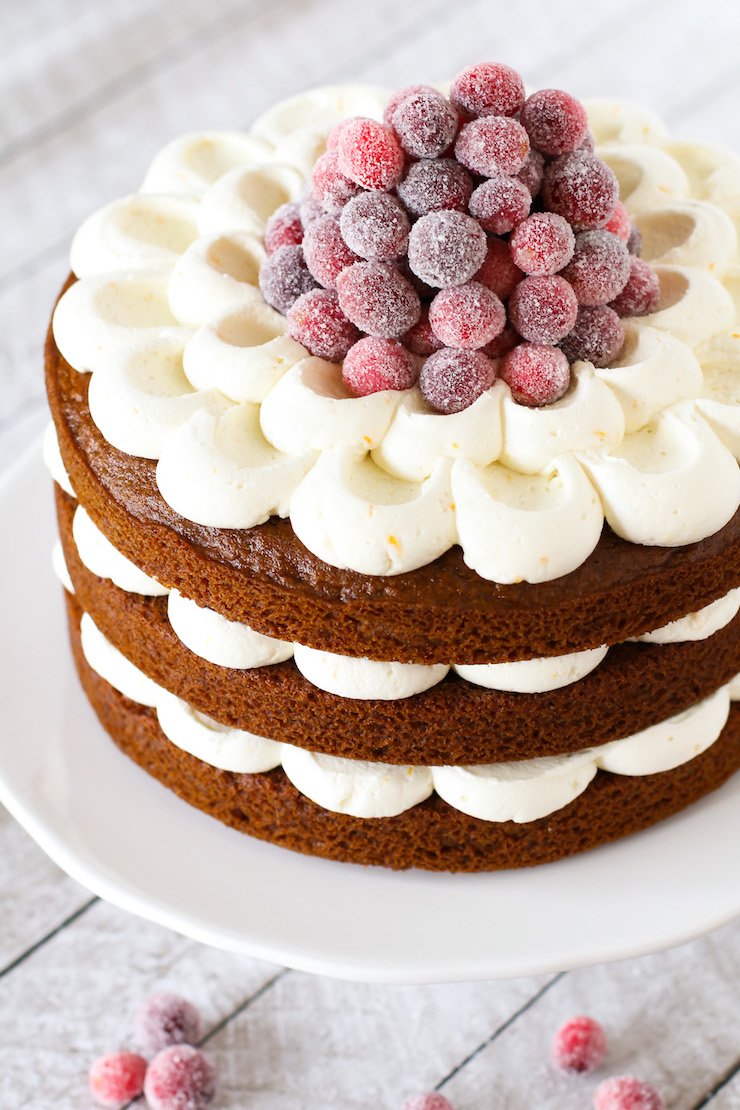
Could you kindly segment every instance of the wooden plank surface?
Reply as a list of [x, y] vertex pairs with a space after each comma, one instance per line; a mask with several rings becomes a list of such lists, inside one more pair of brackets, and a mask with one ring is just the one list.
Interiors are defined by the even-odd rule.
[[[45, 419], [39, 357], [50, 306], [65, 273], [70, 236], [86, 213], [137, 185], [151, 156], [168, 138], [191, 128], [241, 126], [276, 99], [313, 84], [355, 79], [392, 85], [442, 78], [480, 55], [505, 58], [522, 69], [529, 83], [563, 85], [582, 95], [622, 96], [644, 102], [663, 114], [677, 132], [740, 146], [740, 6], [733, 2], [585, 0], [523, 0], [516, 4], [476, 0], [387, 0], [351, 5], [341, 0], [109, 0], [0, 0], [0, 214], [0, 475], [37, 434]], [[205, 1013], [207, 1043], [223, 1076], [221, 1107], [278, 1110], [358, 1110], [399, 1107], [410, 1090], [439, 1086], [460, 1110], [571, 1110], [589, 1106], [594, 1081], [565, 1081], [547, 1064], [547, 1046], [555, 1026], [574, 1012], [589, 1011], [603, 1020], [610, 1034], [609, 1072], [633, 1070], [659, 1084], [674, 1110], [740, 1108], [740, 924], [670, 952], [558, 976], [499, 983], [406, 988], [338, 983], [208, 949], [105, 905], [62, 874], [4, 812], [0, 817], [0, 1104], [3, 1110], [79, 1110], [86, 1107], [85, 1070], [95, 1053], [126, 1042], [133, 1009], [153, 989], [173, 989], [192, 996]]]

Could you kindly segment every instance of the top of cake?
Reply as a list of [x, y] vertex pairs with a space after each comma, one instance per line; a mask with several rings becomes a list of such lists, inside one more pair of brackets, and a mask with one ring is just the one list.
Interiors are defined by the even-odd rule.
[[489, 62], [459, 73], [448, 92], [421, 85], [392, 94], [362, 85], [317, 89], [279, 104], [257, 120], [249, 133], [211, 132], [183, 136], [156, 155], [139, 192], [115, 202], [86, 220], [72, 244], [72, 268], [78, 280], [61, 298], [54, 317], [55, 343], [74, 369], [91, 372], [90, 415], [109, 444], [129, 454], [156, 459], [159, 491], [174, 511], [197, 523], [222, 528], [252, 528], [276, 514], [288, 516], [299, 539], [324, 562], [371, 575], [393, 575], [425, 565], [459, 542], [467, 565], [494, 582], [548, 581], [576, 569], [597, 545], [604, 522], [634, 543], [679, 547], [713, 534], [732, 518], [740, 502], [740, 335], [737, 318], [740, 289], [735, 224], [740, 211], [740, 158], [721, 148], [669, 140], [659, 119], [635, 105], [603, 101], [584, 105], [558, 89], [526, 95], [518, 73]]

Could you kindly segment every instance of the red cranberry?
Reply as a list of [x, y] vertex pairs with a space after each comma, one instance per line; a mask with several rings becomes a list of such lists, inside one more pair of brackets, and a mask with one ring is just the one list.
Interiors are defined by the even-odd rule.
[[657, 273], [649, 264], [634, 255], [630, 255], [630, 272], [626, 283], [617, 297], [609, 305], [621, 317], [646, 315], [656, 311], [660, 300], [660, 285]]
[[367, 189], [387, 190], [394, 187], [402, 177], [404, 165], [403, 152], [392, 132], [381, 124], [373, 120], [358, 117], [347, 121], [339, 136], [337, 149], [339, 169], [353, 181]]
[[311, 183], [313, 199], [320, 204], [325, 212], [335, 215], [339, 214], [346, 203], [360, 192], [360, 187], [339, 170], [337, 150], [328, 150], [316, 160], [312, 173]]
[[149, 1065], [145, 1078], [144, 1091], [148, 1107], [152, 1110], [204, 1110], [216, 1095], [216, 1073], [213, 1065], [201, 1050], [188, 1045], [177, 1045], [162, 1050]]
[[469, 210], [487, 232], [501, 234], [509, 232], [528, 216], [531, 205], [531, 196], [526, 187], [516, 178], [501, 174], [496, 174], [478, 186], [474, 191], [470, 199]]
[[485, 116], [465, 124], [459, 134], [455, 146], [455, 154], [458, 161], [475, 174], [490, 177], [497, 173], [515, 175], [522, 169], [530, 149], [528, 136], [522, 125], [510, 117], [496, 116]]
[[111, 1110], [119, 1110], [142, 1093], [147, 1066], [147, 1062], [142, 1056], [128, 1052], [113, 1052], [100, 1057], [93, 1062], [89, 1072], [89, 1089], [96, 1103]]
[[390, 339], [369, 336], [361, 339], [351, 347], [344, 360], [342, 373], [344, 380], [351, 392], [359, 397], [386, 390], [405, 390], [411, 388], [417, 380], [417, 373], [412, 356], [401, 343]]
[[500, 299], [485, 286], [476, 282], [471, 282], [464, 285], [447, 288], [440, 291], [433, 300], [429, 310], [429, 320], [435, 334], [445, 346], [467, 349], [479, 349], [492, 341], [503, 329], [506, 323], [506, 311]]
[[307, 267], [302, 246], [281, 246], [262, 264], [259, 275], [259, 286], [265, 301], [279, 312], [285, 315], [298, 297], [316, 287], [317, 283]]
[[386, 104], [383, 115], [383, 122], [387, 128], [393, 128], [393, 117], [397, 108], [407, 97], [417, 93], [426, 93], [434, 95], [443, 96], [440, 92], [432, 86], [426, 85], [413, 85], [411, 86], [406, 86], [392, 93], [389, 98]]
[[517, 177], [525, 186], [529, 191], [532, 197], [536, 197], [541, 188], [544, 175], [545, 160], [542, 154], [538, 151], [531, 148], [522, 168], [518, 172]]
[[624, 206], [621, 202], [618, 202], [611, 217], [604, 226], [604, 230], [608, 231], [617, 236], [626, 243], [628, 243], [632, 229], [630, 219]]
[[413, 163], [397, 188], [398, 195], [410, 212], [415, 215], [424, 215], [430, 212], [445, 209], [466, 210], [473, 188], [473, 178], [455, 159], [437, 159]]
[[515, 70], [504, 64], [485, 62], [470, 66], [460, 72], [453, 81], [450, 91], [450, 98], [454, 106], [469, 116], [484, 116], [491, 115], [512, 116], [520, 110], [524, 102], [525, 93], [524, 84], [521, 77]]
[[569, 1073], [584, 1073], [593, 1071], [599, 1068], [603, 1062], [606, 1054], [606, 1037], [602, 1026], [592, 1018], [587, 1016], [579, 1016], [571, 1019], [558, 1029], [552, 1044], [552, 1058], [557, 1067]]
[[509, 243], [502, 239], [492, 238], [488, 240], [486, 256], [480, 268], [474, 275], [474, 280], [486, 286], [503, 301], [507, 301], [517, 285], [524, 277], [522, 270], [514, 263]]
[[509, 311], [512, 324], [525, 339], [535, 344], [553, 344], [559, 342], [575, 325], [578, 309], [578, 302], [573, 290], [567, 281], [556, 275], [555, 276], [527, 277], [516, 286], [509, 303]]
[[659, 1093], [650, 1085], [632, 1076], [621, 1076], [608, 1079], [599, 1085], [594, 1094], [594, 1110], [665, 1110], [665, 1103]]
[[425, 282], [432, 286], [441, 288], [453, 285], [460, 285], [471, 279], [482, 264], [486, 255], [487, 243], [484, 231], [472, 217], [461, 212], [445, 210], [423, 215], [413, 226], [409, 237], [408, 260], [412, 271]]
[[492, 362], [479, 351], [444, 348], [428, 357], [422, 366], [419, 382], [420, 389], [428, 404], [437, 411], [448, 414], [460, 411], [470, 406], [481, 394], [492, 386], [496, 376], [495, 368]]
[[512, 326], [507, 323], [501, 332], [490, 342], [481, 349], [484, 354], [492, 359], [499, 359], [511, 350], [521, 342], [521, 338]]
[[379, 192], [363, 193], [346, 204], [340, 219], [341, 232], [345, 242], [356, 255], [366, 259], [381, 260], [392, 260], [405, 254], [411, 224], [401, 203], [392, 195]]
[[414, 354], [425, 357], [440, 349], [444, 346], [432, 329], [429, 319], [429, 309], [428, 305], [422, 305], [420, 318], [401, 338], [404, 345]]
[[392, 121], [393, 128], [403, 149], [414, 158], [433, 158], [438, 156], [450, 146], [456, 136], [458, 128], [458, 116], [451, 104], [438, 92], [430, 92], [422, 90], [408, 95], [400, 103], [393, 114]]
[[580, 101], [563, 91], [555, 89], [545, 89], [536, 92], [527, 98], [521, 112], [521, 121], [528, 133], [532, 146], [545, 155], [556, 156], [574, 151], [579, 147], [588, 129], [588, 121], [586, 111]]
[[624, 329], [620, 317], [609, 307], [605, 305], [580, 308], [573, 330], [559, 343], [570, 363], [580, 360], [589, 361], [599, 368], [611, 365], [619, 355], [624, 343]]
[[340, 306], [348, 318], [359, 328], [370, 335], [386, 338], [398, 338], [417, 322], [420, 316], [421, 306], [417, 292], [398, 270], [387, 264], [375, 262], [359, 262], [343, 271], [338, 278], [337, 287]]
[[606, 230], [598, 229], [577, 234], [573, 257], [563, 271], [563, 275], [571, 284], [581, 305], [602, 305], [613, 301], [624, 287], [630, 274], [630, 256], [623, 241]]
[[304, 237], [303, 248], [306, 265], [313, 276], [324, 288], [335, 289], [339, 274], [346, 268], [358, 260], [358, 256], [350, 249], [342, 235], [339, 221], [333, 216], [326, 215], [308, 225]]
[[506, 354], [501, 361], [499, 368], [500, 377], [507, 383], [516, 402], [531, 407], [538, 407], [554, 403], [566, 393], [570, 382], [570, 368], [566, 357], [561, 350], [553, 346], [528, 343], [521, 343]]
[[618, 183], [612, 170], [596, 156], [586, 151], [579, 151], [572, 154], [563, 155], [546, 167], [542, 195], [546, 207], [564, 217], [577, 231], [601, 227], [611, 216], [618, 200]]
[[565, 266], [571, 259], [575, 245], [575, 236], [571, 227], [564, 218], [554, 213], [546, 212], [533, 214], [517, 226], [510, 238], [510, 247], [512, 259], [521, 270], [530, 275], [542, 276], [555, 274]]
[[322, 289], [316, 289], [300, 297], [292, 306], [287, 315], [287, 329], [290, 336], [305, 347], [313, 356], [339, 363], [359, 337], [359, 332], [341, 310], [336, 293]]
[[272, 254], [282, 246], [298, 245], [303, 241], [304, 230], [301, 218], [300, 207], [297, 203], [287, 203], [282, 205], [271, 215], [266, 224], [264, 234], [264, 245], [268, 254]]

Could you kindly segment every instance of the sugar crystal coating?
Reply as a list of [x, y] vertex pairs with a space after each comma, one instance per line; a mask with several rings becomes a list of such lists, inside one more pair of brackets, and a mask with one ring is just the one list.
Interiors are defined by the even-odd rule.
[[572, 287], [560, 276], [527, 277], [518, 284], [511, 297], [509, 305], [511, 323], [524, 338], [535, 344], [553, 344], [559, 342], [575, 325], [578, 309], [578, 302]]
[[170, 1045], [183, 1043], [196, 1044], [201, 1037], [201, 1020], [197, 1008], [186, 999], [172, 993], [160, 992], [149, 997], [142, 1005], [135, 1016], [134, 1031], [137, 1043], [147, 1054], [152, 1055]]
[[514, 348], [517, 344], [521, 343], [521, 338], [511, 324], [507, 323], [501, 332], [490, 342], [480, 349], [486, 356], [493, 359], [498, 359]]
[[508, 384], [515, 402], [530, 407], [538, 407], [554, 403], [566, 393], [570, 382], [570, 368], [567, 358], [559, 348], [547, 345], [520, 343], [504, 356], [499, 366], [499, 376]]
[[346, 203], [360, 192], [360, 186], [344, 174], [339, 167], [337, 150], [328, 150], [317, 159], [312, 172], [311, 185], [313, 199], [329, 214], [338, 215]]
[[306, 265], [302, 245], [280, 247], [262, 264], [259, 275], [259, 288], [266, 302], [284, 316], [298, 297], [316, 287], [317, 283]]
[[393, 117], [397, 108], [407, 97], [417, 93], [423, 92], [443, 96], [440, 92], [432, 86], [428, 85], [413, 85], [409, 86], [405, 86], [392, 93], [389, 97], [383, 112], [383, 122], [385, 126], [392, 129], [393, 125]]
[[605, 367], [611, 365], [619, 355], [624, 343], [624, 327], [619, 316], [609, 307], [605, 305], [580, 307], [574, 327], [559, 345], [571, 363], [577, 360], [591, 361], [596, 367]]
[[487, 243], [485, 234], [479, 223], [470, 216], [457, 211], [446, 210], [429, 213], [421, 218], [413, 225], [409, 238], [408, 258], [411, 269], [417, 276], [430, 285], [439, 288], [462, 284], [471, 279], [482, 264], [486, 255]]
[[474, 280], [486, 286], [503, 301], [508, 301], [517, 284], [523, 279], [524, 273], [514, 262], [509, 242], [498, 238], [490, 238], [487, 244], [486, 255], [481, 266], [474, 276]]
[[90, 1067], [88, 1078], [90, 1092], [97, 1104], [110, 1110], [119, 1110], [142, 1093], [147, 1065], [145, 1058], [137, 1054], [126, 1052], [113, 1052], [97, 1058]]
[[604, 230], [608, 231], [617, 236], [628, 244], [632, 231], [631, 221], [628, 214], [623, 204], [618, 202], [611, 217], [604, 226]]
[[409, 281], [392, 265], [375, 262], [361, 262], [349, 267], [340, 274], [337, 284], [339, 303], [346, 316], [361, 330], [371, 335], [386, 338], [398, 338], [418, 321], [421, 311], [419, 296]]
[[512, 260], [524, 273], [535, 276], [545, 276], [557, 273], [571, 260], [575, 246], [575, 235], [569, 223], [562, 217], [550, 212], [533, 214], [518, 225], [512, 234], [509, 242]]
[[554, 89], [544, 89], [536, 92], [527, 98], [522, 109], [520, 119], [529, 136], [531, 145], [545, 155], [556, 156], [576, 150], [580, 145], [589, 128], [586, 111], [582, 103], [565, 91]]
[[500, 334], [506, 323], [506, 311], [499, 297], [485, 286], [476, 282], [470, 282], [463, 285], [443, 289], [436, 295], [429, 309], [429, 320], [434, 333], [445, 346], [475, 350], [483, 347]]
[[572, 258], [564, 269], [562, 274], [571, 284], [581, 305], [602, 305], [614, 300], [623, 289], [630, 275], [630, 257], [625, 244], [619, 237], [602, 229], [578, 233]]
[[492, 386], [496, 376], [495, 366], [481, 351], [444, 348], [427, 357], [422, 367], [419, 379], [420, 390], [430, 407], [441, 413], [449, 414], [467, 409], [486, 390]]
[[385, 390], [406, 390], [414, 385], [418, 376], [414, 361], [409, 351], [400, 342], [390, 339], [369, 336], [361, 339], [351, 347], [344, 360], [342, 371], [343, 378], [351, 392], [358, 396], [363, 396]]
[[586, 1073], [598, 1069], [604, 1061], [607, 1046], [605, 1033], [602, 1026], [594, 1019], [588, 1016], [577, 1016], [562, 1025], [556, 1032], [551, 1049], [553, 1061], [558, 1068], [569, 1073]]
[[271, 215], [266, 224], [264, 234], [264, 245], [268, 254], [272, 254], [282, 246], [298, 245], [303, 241], [304, 230], [301, 216], [300, 205], [296, 203], [287, 203], [282, 205]]
[[397, 189], [398, 195], [412, 215], [424, 215], [430, 212], [446, 209], [465, 211], [473, 190], [473, 179], [466, 169], [453, 159], [447, 158], [412, 163]]
[[204, 1053], [190, 1045], [176, 1045], [162, 1050], [151, 1062], [146, 1073], [144, 1091], [149, 1110], [204, 1110], [213, 1100], [216, 1090], [216, 1074], [214, 1066]]
[[630, 272], [627, 281], [619, 294], [610, 305], [619, 316], [642, 316], [657, 311], [660, 299], [660, 285], [657, 272], [646, 262], [634, 255], [630, 255]]
[[438, 92], [422, 90], [410, 94], [401, 100], [392, 117], [392, 125], [402, 147], [408, 154], [415, 158], [433, 158], [443, 153], [453, 142], [458, 130], [458, 116], [451, 104]]
[[325, 288], [335, 289], [339, 274], [346, 268], [358, 260], [358, 255], [353, 252], [347, 244], [342, 234], [339, 222], [335, 217], [327, 215], [312, 222], [305, 231], [303, 249], [306, 265], [317, 282]]
[[504, 234], [510, 231], [529, 215], [532, 198], [526, 186], [516, 178], [502, 174], [495, 174], [475, 188], [470, 200], [469, 211], [487, 232], [498, 234]]
[[287, 315], [287, 329], [290, 336], [305, 347], [312, 355], [330, 361], [340, 362], [359, 337], [359, 333], [343, 312], [335, 292], [323, 289], [315, 289], [299, 298], [291, 307]]
[[347, 121], [339, 136], [337, 150], [339, 170], [363, 188], [385, 190], [394, 187], [402, 177], [404, 165], [403, 152], [396, 138], [390, 130], [374, 120], [355, 118]]
[[610, 1078], [601, 1083], [596, 1089], [593, 1102], [594, 1110], [665, 1110], [664, 1100], [654, 1087], [632, 1076], [620, 1076]]
[[524, 163], [516, 176], [525, 186], [529, 191], [533, 198], [539, 193], [543, 182], [545, 162], [544, 156], [537, 150], [531, 148]]
[[522, 169], [530, 149], [529, 138], [523, 126], [511, 117], [497, 116], [486, 116], [471, 121], [462, 127], [455, 144], [455, 157], [467, 168], [476, 174], [489, 177], [497, 173], [515, 175]]
[[340, 227], [345, 243], [357, 256], [372, 260], [391, 260], [403, 256], [407, 248], [410, 222], [402, 204], [392, 195], [379, 192], [361, 193], [346, 205], [340, 217]]
[[452, 104], [466, 114], [477, 117], [491, 115], [512, 116], [520, 110], [524, 102], [525, 94], [524, 83], [518, 72], [503, 63], [485, 62], [472, 65], [462, 70], [453, 80], [450, 91], [450, 97]]
[[310, 194], [306, 194], [300, 202], [300, 214], [304, 229], [315, 220], [325, 215], [325, 210]]
[[543, 184], [542, 197], [547, 208], [563, 216], [577, 230], [586, 230], [600, 227], [608, 221], [615, 209], [618, 199], [618, 183], [613, 171], [601, 160], [587, 151], [581, 150], [558, 158], [546, 167]]

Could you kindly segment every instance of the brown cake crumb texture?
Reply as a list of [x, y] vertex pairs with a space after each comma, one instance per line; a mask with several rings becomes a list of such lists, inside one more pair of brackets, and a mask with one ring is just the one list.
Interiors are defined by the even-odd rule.
[[562, 654], [618, 642], [665, 624], [714, 601], [740, 583], [740, 511], [719, 533], [683, 548], [645, 547], [624, 542], [606, 527], [595, 551], [577, 571], [549, 583], [502, 586], [486, 581], [465, 566], [458, 546], [429, 565], [395, 577], [371, 577], [329, 566], [306, 550], [287, 521], [274, 518], [256, 528], [237, 530], [203, 527], [183, 519], [163, 501], [156, 484], [154, 462], [122, 454], [105, 441], [91, 420], [87, 402], [88, 376], [75, 372], [59, 354], [49, 330], [46, 348], [47, 390], [63, 460], [82, 505], [113, 544], [145, 572], [197, 602], [269, 635], [340, 654], [406, 662], [484, 663]]
[[198, 657], [179, 641], [168, 620], [166, 598], [131, 594], [92, 574], [80, 561], [71, 532], [75, 501], [57, 488], [58, 521], [66, 560], [79, 602], [113, 645], [150, 678], [204, 713], [229, 726], [332, 755], [402, 764], [453, 764], [523, 759], [574, 751], [625, 737], [693, 706], [740, 672], [740, 616], [709, 639], [672, 645], [625, 644], [612, 648], [598, 668], [576, 683], [550, 693], [518, 694], [483, 689], [450, 674], [442, 683], [419, 695], [394, 701], [363, 701], [340, 697], [318, 689], [303, 677], [292, 660], [247, 671], [223, 668]]
[[734, 705], [722, 735], [706, 752], [673, 771], [642, 777], [623, 777], [600, 771], [584, 793], [565, 808], [545, 818], [525, 824], [484, 822], [457, 811], [436, 796], [396, 817], [379, 819], [358, 819], [324, 810], [299, 794], [280, 769], [263, 774], [236, 774], [215, 769], [175, 747], [161, 732], [154, 711], [127, 700], [89, 668], [82, 654], [79, 632], [80, 606], [67, 594], [69, 625], [74, 657], [82, 685], [104, 728], [123, 752], [182, 799], [225, 824], [253, 836], [293, 850], [334, 860], [404, 869], [413, 867], [439, 871], [494, 871], [551, 862], [628, 835], [673, 815], [723, 784], [740, 767], [740, 706]]

